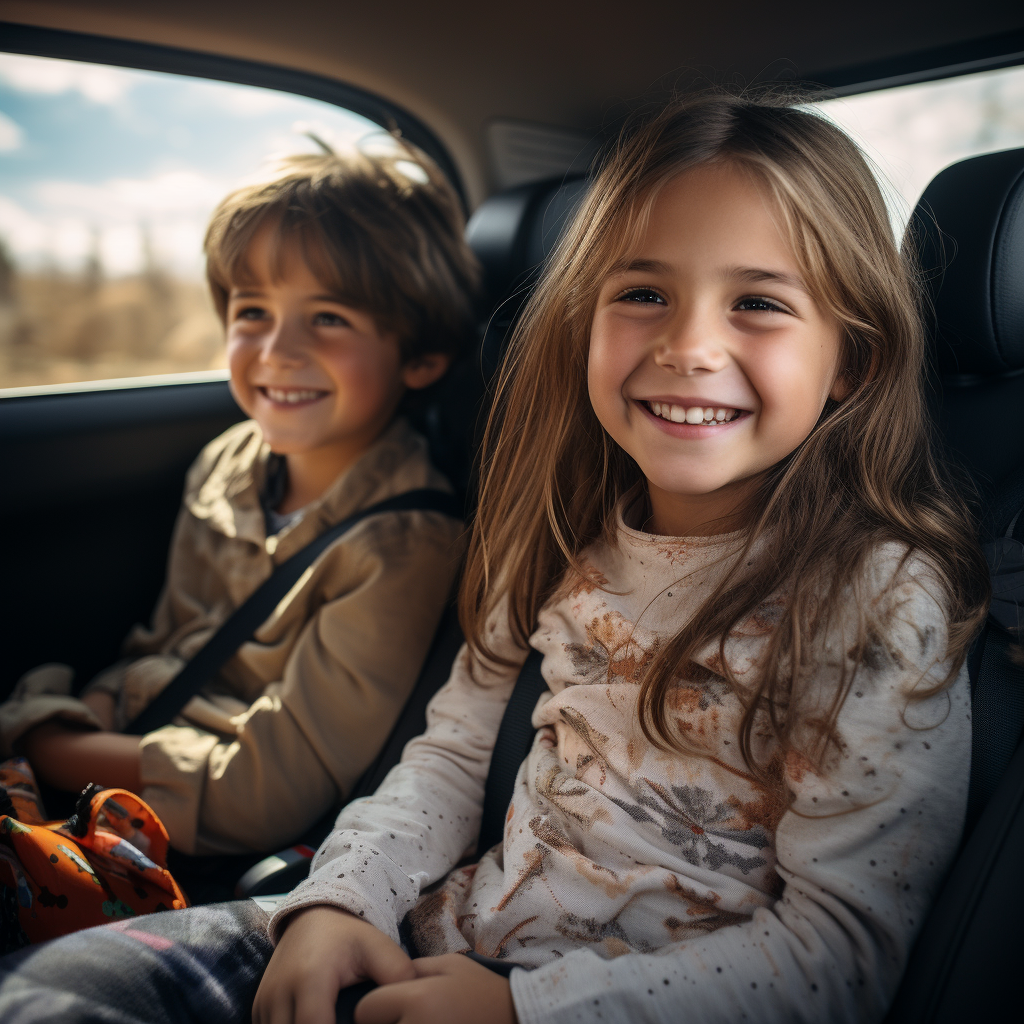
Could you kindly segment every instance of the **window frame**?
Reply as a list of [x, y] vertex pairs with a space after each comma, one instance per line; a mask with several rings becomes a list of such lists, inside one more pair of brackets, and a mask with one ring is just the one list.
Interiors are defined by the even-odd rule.
[[423, 122], [400, 106], [372, 93], [341, 81], [282, 66], [143, 42], [0, 21], [0, 51], [38, 57], [72, 60], [145, 71], [152, 71], [270, 89], [325, 102], [362, 116], [388, 130], [397, 128], [403, 137], [421, 149], [437, 164], [453, 185], [466, 211], [466, 195], [461, 176], [446, 147]]
[[896, 87], [952, 78], [1024, 64], [1024, 29], [988, 36], [944, 46], [925, 49], [893, 57], [803, 76], [804, 83], [826, 88], [836, 98], [864, 94]]

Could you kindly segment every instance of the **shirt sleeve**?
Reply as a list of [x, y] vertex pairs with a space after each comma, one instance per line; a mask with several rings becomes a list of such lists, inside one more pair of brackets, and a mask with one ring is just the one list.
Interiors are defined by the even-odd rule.
[[433, 521], [431, 528], [408, 529], [381, 545], [368, 544], [360, 558], [356, 586], [323, 605], [303, 629], [279, 681], [270, 684], [248, 710], [233, 719], [236, 734], [226, 739], [192, 728], [172, 724], [143, 737], [141, 748], [143, 795], [163, 819], [177, 847], [194, 852], [270, 851], [295, 838], [348, 790], [382, 746], [415, 683], [440, 618], [457, 566], [456, 525], [451, 521], [411, 512], [418, 522]]
[[777, 869], [785, 888], [771, 909], [758, 908], [749, 920], [645, 955], [631, 954], [607, 961], [584, 949], [530, 972], [513, 971], [511, 985], [520, 1024], [552, 1024], [597, 1019], [663, 1022], [819, 1022], [880, 1022], [896, 990], [915, 937], [958, 846], [965, 813], [970, 761], [970, 705], [966, 670], [936, 696], [916, 700], [912, 694], [940, 683], [947, 675], [945, 616], [922, 582], [910, 579], [897, 588], [893, 624], [884, 642], [869, 631], [852, 687], [839, 715], [837, 747], [817, 771], [808, 759], [793, 754], [786, 763], [785, 778], [792, 800], [776, 831]]
[[[309, 876], [278, 909], [269, 924], [275, 941], [285, 916], [316, 903], [333, 905], [362, 917], [398, 942], [398, 926], [426, 886], [442, 878], [475, 844], [480, 825], [485, 781], [499, 724], [519, 671], [517, 665], [492, 669], [479, 664], [464, 646], [456, 659], [451, 677], [428, 706], [426, 733], [407, 744], [401, 763], [391, 770], [374, 795], [354, 802], [343, 810], [330, 837], [317, 853]], [[506, 639], [499, 651], [519, 664], [526, 654]], [[492, 621], [499, 621], [505, 612], [498, 612]]]

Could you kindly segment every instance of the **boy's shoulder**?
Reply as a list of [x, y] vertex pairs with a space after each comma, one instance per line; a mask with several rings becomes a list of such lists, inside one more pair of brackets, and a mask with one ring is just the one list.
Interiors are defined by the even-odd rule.
[[198, 498], [201, 492], [214, 490], [220, 495], [237, 489], [240, 482], [250, 482], [257, 467], [266, 461], [265, 443], [259, 426], [254, 420], [246, 420], [230, 427], [204, 447], [189, 469], [186, 480], [186, 497]]

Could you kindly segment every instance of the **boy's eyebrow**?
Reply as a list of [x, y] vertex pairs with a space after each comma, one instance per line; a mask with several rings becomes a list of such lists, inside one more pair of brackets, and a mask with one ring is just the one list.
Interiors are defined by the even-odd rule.
[[[264, 296], [265, 292], [257, 287], [248, 287], [246, 288], [232, 288], [229, 294], [229, 300], [255, 298]], [[313, 302], [329, 302], [341, 305], [351, 305], [351, 300], [338, 293], [322, 293], [310, 297]]]

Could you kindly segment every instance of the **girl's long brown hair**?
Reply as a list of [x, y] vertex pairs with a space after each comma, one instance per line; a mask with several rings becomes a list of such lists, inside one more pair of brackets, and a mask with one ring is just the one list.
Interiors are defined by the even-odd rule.
[[[932, 453], [922, 393], [924, 341], [912, 256], [898, 251], [877, 183], [856, 146], [835, 125], [785, 99], [714, 94], [675, 103], [653, 118], [641, 119], [623, 131], [554, 253], [509, 345], [483, 439], [480, 496], [460, 597], [460, 616], [470, 647], [478, 657], [501, 663], [484, 627], [505, 597], [513, 637], [525, 648], [540, 608], [570, 570], [582, 573], [579, 553], [601, 537], [613, 543], [614, 506], [644, 479], [636, 464], [605, 432], [589, 404], [587, 385], [589, 334], [598, 292], [611, 267], [638, 243], [659, 190], [688, 167], [726, 161], [751, 173], [772, 202], [817, 302], [840, 323], [846, 396], [839, 402], [829, 401], [810, 436], [767, 475], [746, 509], [746, 547], [716, 591], [654, 658], [641, 685], [639, 709], [644, 734], [661, 747], [684, 747], [670, 731], [665, 696], [701, 650], [717, 642], [727, 678], [745, 705], [739, 743], [751, 771], [765, 782], [776, 777], [777, 758], [797, 745], [802, 685], [813, 666], [813, 644], [861, 592], [865, 568], [879, 544], [891, 540], [925, 557], [943, 593], [953, 678], [985, 613], [988, 577], [966, 505], [947, 484]], [[757, 684], [740, 687], [723, 657], [729, 632], [770, 599], [783, 600], [782, 613], [763, 653]], [[856, 657], [815, 726], [815, 757], [822, 756], [856, 668]], [[757, 761], [753, 741], [755, 718], [770, 731], [771, 764]], [[886, 623], [875, 623], [864, 599], [855, 651]]]

